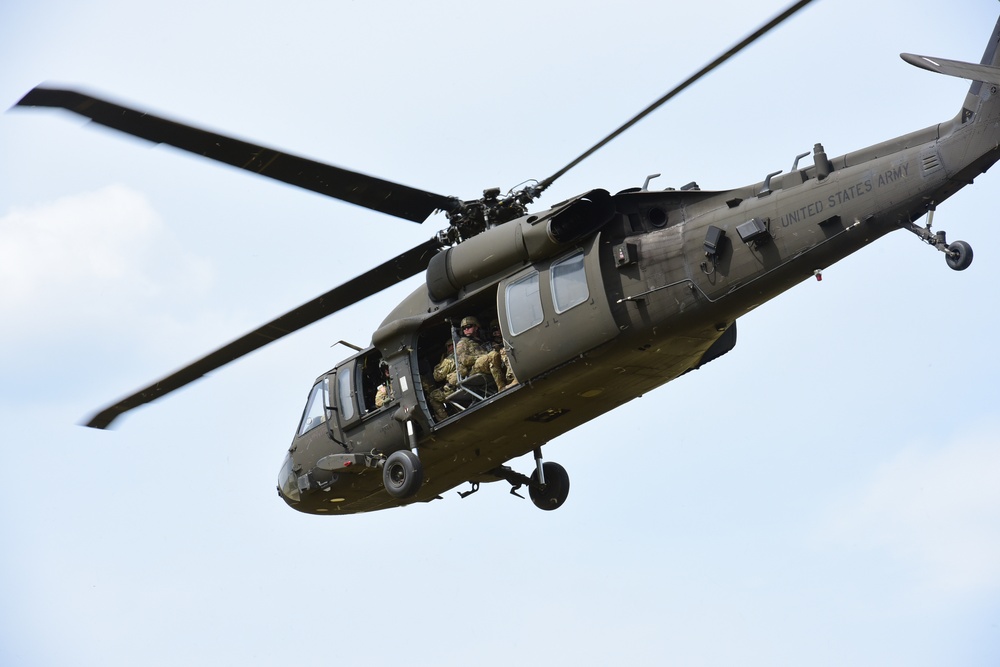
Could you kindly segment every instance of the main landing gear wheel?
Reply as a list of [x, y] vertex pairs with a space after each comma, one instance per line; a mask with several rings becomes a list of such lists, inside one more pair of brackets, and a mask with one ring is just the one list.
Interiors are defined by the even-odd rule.
[[945, 251], [947, 264], [952, 269], [958, 271], [964, 270], [971, 265], [973, 258], [973, 252], [971, 247], [966, 241], [956, 241], [948, 245]]
[[383, 469], [383, 483], [387, 492], [392, 496], [399, 499], [409, 498], [416, 494], [423, 482], [424, 477], [422, 465], [417, 455], [409, 450], [399, 450], [390, 455], [385, 462]]
[[569, 493], [570, 483], [567, 471], [560, 465], [554, 462], [545, 462], [542, 464], [545, 483], [540, 483], [537, 468], [530, 476], [529, 495], [535, 506], [543, 510], [553, 510], [559, 508], [565, 501]]

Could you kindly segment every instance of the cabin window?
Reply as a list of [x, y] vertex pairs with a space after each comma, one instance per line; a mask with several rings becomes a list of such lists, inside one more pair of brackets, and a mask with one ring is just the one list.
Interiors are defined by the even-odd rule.
[[536, 271], [506, 286], [506, 308], [508, 323], [511, 335], [515, 336], [541, 323], [543, 318], [539, 287], [539, 275]]
[[315, 385], [311, 391], [299, 428], [299, 435], [302, 435], [325, 422], [327, 415], [327, 404], [328, 384], [326, 378]]
[[339, 369], [337, 375], [337, 393], [340, 412], [340, 419], [345, 422], [353, 418], [355, 414], [352, 386], [353, 382], [353, 374], [352, 376], [353, 365], [350, 364]]
[[551, 288], [553, 301], [556, 313], [562, 313], [577, 305], [583, 303], [589, 299], [589, 292], [586, 279], [584, 263], [584, 255], [582, 251], [555, 263], [551, 267]]

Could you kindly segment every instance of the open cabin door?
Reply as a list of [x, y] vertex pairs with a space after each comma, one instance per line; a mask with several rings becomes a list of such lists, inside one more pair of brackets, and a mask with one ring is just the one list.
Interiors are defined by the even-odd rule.
[[497, 295], [498, 314], [507, 347], [508, 362], [519, 380], [526, 381], [576, 357], [615, 337], [619, 333], [604, 287], [599, 256], [600, 234], [596, 234], [582, 243], [580, 247], [549, 260], [537, 263], [500, 282]]

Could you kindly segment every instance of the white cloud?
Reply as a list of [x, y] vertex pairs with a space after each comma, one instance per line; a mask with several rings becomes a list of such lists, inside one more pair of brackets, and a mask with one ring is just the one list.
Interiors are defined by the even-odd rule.
[[[165, 286], [184, 291], [203, 288], [211, 276], [207, 263], [176, 250], [176, 244], [145, 197], [125, 187], [116, 185], [31, 208], [15, 209], [0, 218], [0, 310], [8, 322], [17, 322], [17, 327], [8, 327], [3, 336], [26, 340], [35, 333], [69, 322], [78, 329], [114, 320], [116, 314], [141, 310], [142, 301], [162, 292]], [[176, 264], [163, 267], [165, 260]]]
[[46, 296], [51, 289], [72, 286], [79, 281], [104, 281], [124, 278], [128, 272], [129, 254], [146, 246], [158, 226], [155, 214], [142, 197], [120, 186], [111, 186], [100, 191], [61, 199], [51, 204], [14, 211], [0, 220], [0, 278], [4, 287], [0, 295], [4, 308], [20, 307]]
[[857, 549], [884, 549], [901, 565], [911, 567], [925, 584], [941, 591], [972, 592], [1000, 588], [1000, 445], [1000, 425], [994, 422], [960, 435], [940, 448], [924, 444], [910, 446], [876, 472], [864, 489], [834, 509], [834, 517], [825, 531], [828, 537]]

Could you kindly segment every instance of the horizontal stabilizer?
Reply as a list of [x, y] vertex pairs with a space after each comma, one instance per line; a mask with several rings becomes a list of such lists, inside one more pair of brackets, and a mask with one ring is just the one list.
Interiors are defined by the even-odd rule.
[[907, 53], [903, 53], [899, 56], [905, 61], [920, 68], [947, 75], [996, 85], [1000, 85], [1000, 68], [982, 64], [975, 64], [939, 58], [934, 58]]

